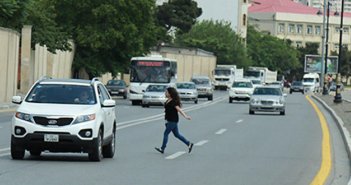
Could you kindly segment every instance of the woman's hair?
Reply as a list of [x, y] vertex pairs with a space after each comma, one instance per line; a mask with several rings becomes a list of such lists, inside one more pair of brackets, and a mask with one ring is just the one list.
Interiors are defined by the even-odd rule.
[[181, 103], [179, 95], [177, 91], [174, 87], [169, 87], [168, 86], [167, 91], [172, 99], [177, 103], [175, 104], [181, 107]]

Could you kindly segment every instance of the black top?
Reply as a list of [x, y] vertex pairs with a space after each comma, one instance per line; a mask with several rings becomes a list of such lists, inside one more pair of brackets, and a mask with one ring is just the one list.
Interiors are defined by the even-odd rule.
[[178, 122], [179, 120], [179, 118], [178, 113], [176, 108], [177, 104], [174, 100], [172, 100], [167, 103], [166, 103], [164, 107], [165, 107], [165, 120], [172, 122]]

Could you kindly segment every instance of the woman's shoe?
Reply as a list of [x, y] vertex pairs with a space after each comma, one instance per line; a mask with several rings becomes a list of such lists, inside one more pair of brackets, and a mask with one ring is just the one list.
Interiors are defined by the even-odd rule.
[[159, 148], [155, 147], [155, 150], [163, 154], [164, 152], [165, 151]]

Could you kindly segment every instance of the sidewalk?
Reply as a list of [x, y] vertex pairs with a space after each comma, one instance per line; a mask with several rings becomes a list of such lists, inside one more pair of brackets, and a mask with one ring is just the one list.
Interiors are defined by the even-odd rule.
[[8, 103], [0, 102], [0, 112], [6, 112], [15, 111], [15, 109], [19, 106], [15, 104], [10, 102]]
[[[332, 93], [329, 95], [316, 94], [311, 96], [314, 98], [321, 103], [322, 103], [325, 108], [331, 113], [338, 125], [337, 125], [341, 133], [346, 146], [349, 158], [351, 161], [351, 134], [350, 136], [351, 130], [351, 90], [347, 89], [341, 93], [343, 99], [342, 103], [337, 103], [339, 104], [334, 103], [334, 99], [335, 93]], [[348, 185], [351, 185], [351, 180], [350, 178]]]

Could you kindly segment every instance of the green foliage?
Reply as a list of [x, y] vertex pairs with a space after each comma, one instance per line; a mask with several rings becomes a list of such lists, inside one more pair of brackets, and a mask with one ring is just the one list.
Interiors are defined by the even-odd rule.
[[17, 30], [17, 31], [21, 29], [26, 17], [28, 14], [28, 3], [32, 0], [1, 0], [0, 3], [0, 26], [8, 28]]
[[157, 17], [158, 23], [168, 31], [173, 27], [174, 27], [178, 28], [181, 33], [185, 33], [188, 32], [195, 23], [196, 22], [196, 18], [200, 16], [202, 13], [202, 9], [197, 7], [197, 3], [193, 0], [170, 0], [166, 3], [165, 3], [157, 8]]
[[203, 49], [207, 51], [213, 52], [217, 57], [217, 64], [235, 64], [241, 67], [250, 65], [246, 52], [244, 44], [242, 43], [242, 39], [231, 29], [229, 23], [222, 22], [209, 20], [206, 20], [195, 24], [189, 32], [181, 35], [177, 35], [175, 42], [178, 46], [189, 47], [194, 47]]
[[56, 8], [57, 16], [56, 21], [70, 33], [77, 47], [73, 66], [75, 69], [86, 68], [91, 77], [99, 75], [106, 72], [111, 72], [115, 75], [117, 71], [123, 71], [127, 70], [127, 64], [132, 56], [141, 55], [147, 53], [150, 47], [155, 45], [157, 41], [156, 32], [158, 31], [155, 25], [154, 15], [155, 5], [154, 0], [140, 0], [136, 1], [124, 0], [115, 1], [117, 0], [77, 0], [73, 1], [69, 0], [54, 0], [54, 5]]
[[252, 66], [263, 66], [267, 67], [272, 70], [277, 70], [279, 74], [283, 74], [295, 69], [299, 68], [301, 65], [298, 60], [299, 54], [296, 48], [291, 47], [291, 42], [277, 38], [267, 34], [262, 33], [256, 30], [253, 26], [249, 26], [248, 28], [247, 41], [248, 53], [251, 58], [253, 62]]
[[[342, 54], [340, 62], [340, 71], [341, 75], [349, 77], [350, 75], [351, 77], [351, 51], [349, 51], [347, 47], [343, 47], [342, 50]], [[338, 53], [339, 52], [333, 51], [331, 53], [332, 56], [339, 56]]]

